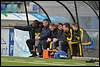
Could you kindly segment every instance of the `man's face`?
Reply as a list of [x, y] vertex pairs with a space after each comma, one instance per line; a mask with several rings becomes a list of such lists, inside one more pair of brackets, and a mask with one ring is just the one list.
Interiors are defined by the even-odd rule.
[[43, 21], [43, 25], [44, 27], [48, 26], [49, 22], [48, 24], [48, 21]]
[[76, 30], [74, 31], [78, 30], [78, 27], [77, 27], [73, 25], [72, 26], [73, 30]]
[[64, 25], [63, 26], [63, 30], [64, 32], [69, 31], [69, 28]]
[[55, 27], [50, 25], [49, 28], [52, 32], [55, 28]]
[[36, 26], [36, 22], [33, 21], [32, 24], [32, 26], [36, 27], [34, 26]]
[[63, 29], [63, 26], [62, 25], [58, 25], [58, 29], [61, 30]]

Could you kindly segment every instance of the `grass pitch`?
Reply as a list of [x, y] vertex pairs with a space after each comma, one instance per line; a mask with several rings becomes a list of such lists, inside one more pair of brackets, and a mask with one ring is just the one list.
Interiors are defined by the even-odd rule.
[[21, 57], [7, 56], [1, 56], [1, 66], [99, 66], [99, 63], [86, 63], [85, 60], [81, 60], [69, 59], [52, 59], [54, 58], [46, 59], [41, 58], [27, 57]]

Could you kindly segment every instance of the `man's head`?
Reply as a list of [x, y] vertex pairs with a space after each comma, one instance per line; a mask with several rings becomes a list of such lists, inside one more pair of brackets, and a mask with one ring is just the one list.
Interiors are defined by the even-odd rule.
[[58, 29], [61, 30], [63, 29], [63, 24], [62, 23], [58, 23]]
[[56, 25], [52, 23], [49, 25], [49, 29], [52, 31], [54, 31], [56, 29]]
[[44, 19], [43, 22], [43, 26], [46, 27], [49, 25], [50, 21], [48, 19]]
[[33, 28], [34, 27], [37, 27], [40, 22], [38, 20], [34, 20], [32, 23]]
[[76, 31], [78, 30], [78, 25], [79, 24], [75, 23], [71, 25], [72, 29]]
[[66, 32], [70, 30], [70, 24], [68, 23], [64, 23], [63, 26], [63, 31]]
[[43, 27], [43, 23], [41, 21], [39, 24], [39, 27]]

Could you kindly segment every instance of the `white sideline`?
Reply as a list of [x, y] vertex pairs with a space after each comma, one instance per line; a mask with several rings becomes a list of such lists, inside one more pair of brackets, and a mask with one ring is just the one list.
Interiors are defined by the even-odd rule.
[[[42, 62], [42, 63], [41, 62], [19, 62], [19, 61], [1, 61], [1, 62], [31, 63], [31, 64], [46, 64], [51, 66], [52, 65], [53, 66], [53, 65], [74, 66], [76, 65], [76, 66], [87, 65], [82, 63], [82, 64], [80, 63], [79, 64], [70, 65], [70, 64], [60, 64], [59, 62], [58, 63], [56, 62], [56, 63], [46, 63], [46, 62]], [[81, 65], [80, 65], [81, 64]]]

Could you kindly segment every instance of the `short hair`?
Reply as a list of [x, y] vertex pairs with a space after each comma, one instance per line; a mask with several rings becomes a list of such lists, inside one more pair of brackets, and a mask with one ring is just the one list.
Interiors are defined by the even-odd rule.
[[62, 23], [58, 23], [58, 25], [64, 25]]
[[42, 21], [46, 21], [50, 23], [50, 20], [49, 19], [45, 19]]
[[33, 22], [40, 22], [38, 20], [34, 20]]
[[76, 27], [78, 27], [78, 24], [76, 23], [71, 24], [74, 25]]
[[35, 26], [38, 26], [41, 22], [37, 20], [34, 20], [33, 23]]
[[43, 21], [50, 21], [48, 19], [44, 19]]
[[51, 23], [50, 26], [55, 26], [55, 24], [53, 23]]
[[66, 23], [62, 24], [66, 26], [66, 27], [70, 28], [70, 24], [68, 23]]

